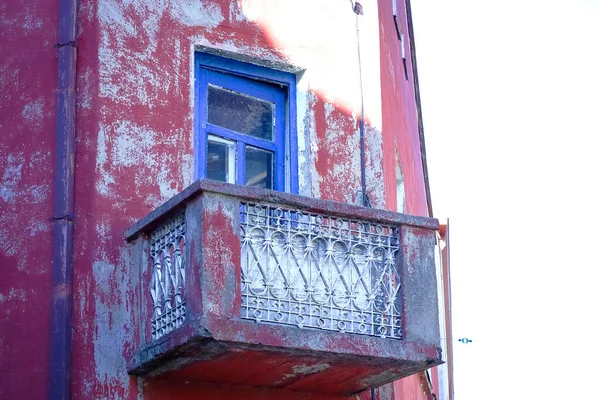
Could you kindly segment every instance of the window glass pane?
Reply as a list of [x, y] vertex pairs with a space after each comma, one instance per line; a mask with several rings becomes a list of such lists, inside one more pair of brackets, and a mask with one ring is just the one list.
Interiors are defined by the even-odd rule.
[[273, 189], [273, 153], [250, 146], [246, 146], [245, 175], [246, 180], [245, 185], [269, 189]]
[[273, 120], [274, 104], [260, 99], [224, 89], [213, 85], [208, 85], [208, 122], [237, 132], [246, 134], [268, 140], [273, 140]]
[[218, 137], [208, 135], [206, 164], [206, 178], [224, 182], [235, 183], [235, 143]]

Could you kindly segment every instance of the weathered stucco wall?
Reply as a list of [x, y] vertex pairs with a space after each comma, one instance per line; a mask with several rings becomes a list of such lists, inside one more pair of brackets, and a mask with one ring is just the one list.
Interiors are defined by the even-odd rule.
[[[100, 0], [82, 3], [80, 14], [79, 106], [76, 202], [78, 221], [76, 241], [75, 315], [74, 352], [74, 395], [79, 398], [126, 397], [135, 397], [138, 391], [137, 382], [126, 374], [124, 359], [137, 344], [133, 306], [138, 292], [127, 269], [122, 231], [128, 226], [193, 181], [193, 53], [198, 48], [226, 51], [246, 60], [278, 66], [298, 73], [299, 83], [298, 108], [298, 128], [300, 147], [310, 151], [300, 153], [301, 192], [307, 195], [354, 203], [360, 199], [359, 117], [361, 98], [356, 19], [349, 1], [320, 2], [238, 1], [130, 1]], [[382, 160], [378, 16], [376, 2], [369, 2], [359, 20], [362, 63], [363, 95], [365, 103], [369, 194], [374, 205], [384, 206]]]
[[0, 282], [0, 380], [0, 399], [23, 398], [22, 394], [27, 393], [28, 398], [44, 398], [47, 393], [49, 344], [52, 236], [51, 232], [53, 159], [55, 112], [56, 58], [55, 54], [57, 2], [23, 0], [0, 3], [0, 268], [2, 275]]
[[[76, 182], [75, 259], [73, 327], [73, 399], [151, 398], [156, 386], [147, 386], [126, 374], [125, 360], [138, 346], [140, 334], [136, 321], [140, 293], [123, 238], [123, 230], [193, 181], [193, 54], [198, 48], [227, 52], [243, 59], [296, 72], [298, 79], [298, 126], [301, 194], [351, 203], [360, 202], [359, 115], [364, 99], [368, 194], [374, 206], [395, 209], [395, 178], [390, 145], [395, 147], [402, 164], [406, 187], [408, 213], [427, 215], [412, 82], [405, 82], [388, 1], [363, 0], [364, 15], [357, 18], [349, 1], [211, 0], [81, 0], [79, 6]], [[7, 278], [0, 283], [1, 325], [12, 328], [0, 330], [1, 370], [4, 378], [0, 388], [0, 398], [45, 398], [47, 385], [51, 244], [50, 226], [56, 68], [56, 1], [39, 0], [35, 2], [16, 1], [1, 5], [0, 80], [1, 90], [0, 194], [1, 222], [5, 228], [0, 233], [0, 259]], [[191, 398], [198, 388], [177, 387], [177, 393]], [[391, 397], [392, 387], [381, 388], [382, 399]], [[358, 61], [359, 44], [362, 70]]]
[[[421, 156], [413, 71], [413, 64], [409, 42], [410, 37], [409, 33], [405, 2], [400, 0], [392, 0], [397, 2], [397, 16], [399, 27], [404, 33], [404, 43], [398, 40], [393, 18], [392, 1], [379, 1], [381, 60], [381, 76], [384, 144], [383, 163], [386, 174], [386, 204], [391, 209], [396, 209], [395, 191], [396, 187], [395, 166], [395, 156], [399, 159], [404, 179], [406, 202], [406, 214], [428, 216], [425, 184]], [[404, 46], [408, 73], [408, 79], [405, 78], [401, 46]]]

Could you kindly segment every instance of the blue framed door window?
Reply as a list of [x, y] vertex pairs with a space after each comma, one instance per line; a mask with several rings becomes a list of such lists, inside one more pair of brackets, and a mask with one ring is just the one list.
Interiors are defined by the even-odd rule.
[[[289, 148], [289, 144], [295, 136], [285, 130], [289, 123], [291, 75], [261, 67], [198, 52], [196, 56], [195, 131], [196, 176], [226, 182], [259, 187], [281, 191], [286, 191], [286, 173], [295, 180], [296, 171], [295, 158]], [[295, 192], [295, 184], [288, 184], [288, 188]], [[286, 168], [286, 160], [293, 160]]]

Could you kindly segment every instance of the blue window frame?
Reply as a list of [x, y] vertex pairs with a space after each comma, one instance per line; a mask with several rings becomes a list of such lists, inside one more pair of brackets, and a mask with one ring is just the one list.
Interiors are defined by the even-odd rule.
[[297, 151], [295, 93], [295, 75], [288, 73], [204, 53], [195, 53], [195, 178], [209, 178], [242, 185], [250, 185], [294, 193], [298, 192], [297, 171]]

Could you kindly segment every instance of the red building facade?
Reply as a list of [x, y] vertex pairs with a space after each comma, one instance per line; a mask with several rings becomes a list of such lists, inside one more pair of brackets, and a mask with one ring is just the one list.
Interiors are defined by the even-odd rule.
[[[432, 258], [439, 225], [431, 214], [409, 4], [393, 0], [366, 1], [170, 0], [14, 1], [2, 6], [0, 81], [2, 86], [0, 160], [2, 175], [0, 198], [2, 232], [0, 259], [6, 277], [0, 285], [1, 325], [0, 398], [147, 399], [229, 398], [242, 399], [407, 399], [452, 398], [447, 369], [435, 369], [446, 357], [446, 329], [438, 321], [449, 320], [447, 296]], [[289, 293], [276, 304], [256, 293], [278, 288]], [[287, 235], [281, 249], [256, 255], [256, 242], [265, 250], [285, 231]], [[156, 261], [155, 249], [168, 255], [169, 266]], [[158, 248], [169, 233], [175, 246]], [[357, 244], [366, 233], [376, 245]], [[300, 239], [303, 257], [291, 244]], [[347, 242], [337, 238], [341, 231], [349, 233]], [[329, 303], [318, 303], [325, 292]], [[353, 297], [340, 307], [343, 296]], [[251, 236], [259, 231], [269, 238]]]

